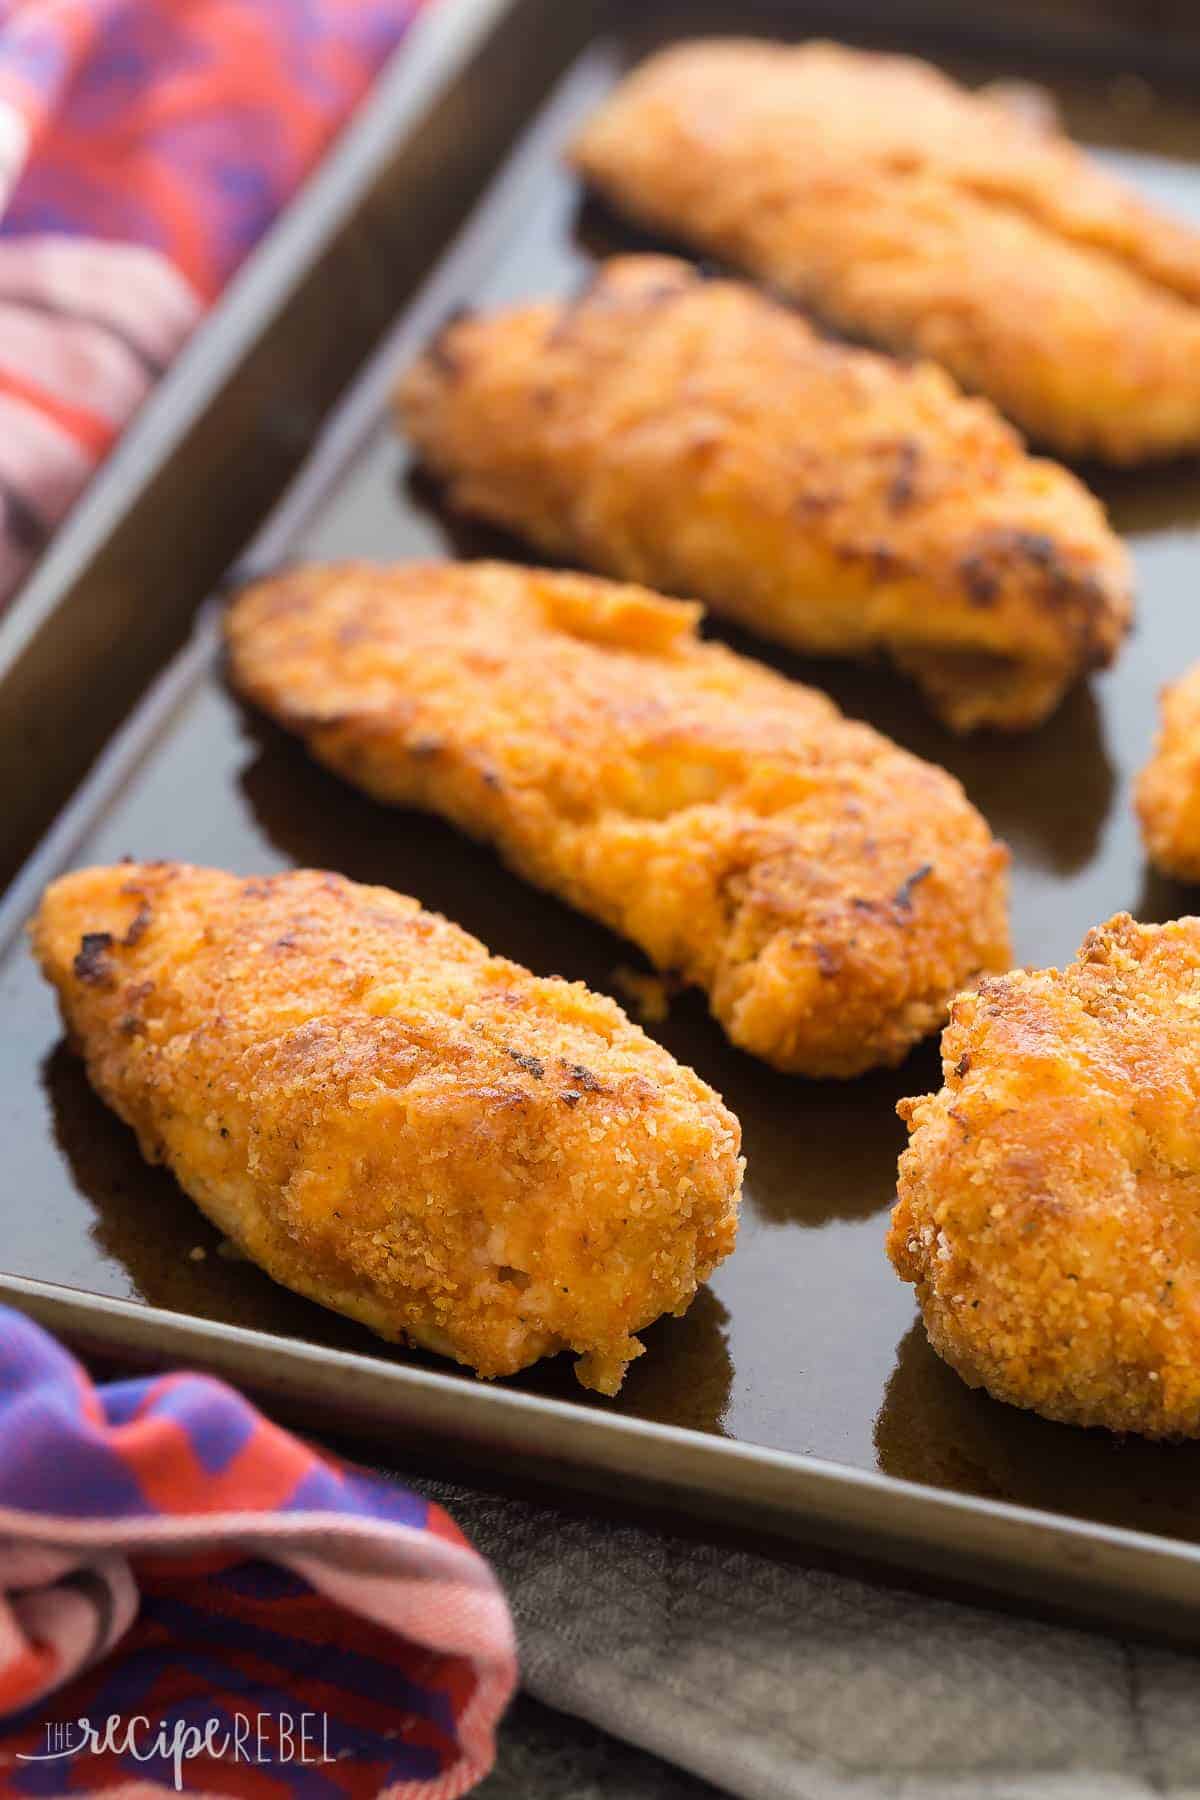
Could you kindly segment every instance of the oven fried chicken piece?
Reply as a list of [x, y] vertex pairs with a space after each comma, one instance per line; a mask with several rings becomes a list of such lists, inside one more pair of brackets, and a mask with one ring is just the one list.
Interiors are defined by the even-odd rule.
[[1159, 1437], [1200, 1433], [1200, 918], [1144, 927], [1123, 913], [1090, 932], [1068, 968], [1009, 973], [956, 1000], [943, 1040], [944, 1085], [939, 1093], [900, 1103], [910, 1132], [887, 1249], [899, 1275], [915, 1284], [931, 1345], [971, 1385], [1052, 1419]]
[[459, 508], [517, 529], [547, 554], [701, 600], [763, 636], [818, 655], [888, 656], [918, 682], [932, 709], [954, 729], [1030, 727], [1045, 717], [1082, 673], [1111, 661], [1129, 624], [1129, 562], [1096, 500], [1065, 469], [1027, 457], [1015, 433], [983, 402], [968, 400], [932, 365], [913, 367], [823, 340], [802, 319], [741, 283], [709, 280], [672, 258], [632, 257], [611, 261], [575, 302], [530, 305], [450, 325], [406, 377], [397, 399], [408, 432]]
[[573, 157], [586, 178], [618, 209], [762, 279], [853, 335], [941, 362], [967, 388], [987, 395], [1016, 423], [1059, 453], [1130, 463], [1200, 447], [1200, 233], [1155, 211], [1047, 124], [963, 89], [923, 62], [817, 42], [792, 48], [763, 42], [706, 40], [656, 55], [622, 84], [579, 134]]
[[1200, 881], [1200, 663], [1163, 691], [1161, 698], [1161, 727], [1153, 756], [1141, 772], [1136, 789], [1136, 805], [1146, 849], [1154, 865], [1166, 875], [1188, 882]]
[[536, 977], [406, 896], [309, 870], [253, 880], [175, 863], [83, 869], [48, 888], [33, 928], [34, 947], [95, 1090], [136, 1132], [147, 1160], [165, 1163], [207, 1216], [275, 1280], [394, 1339], [407, 1339], [496, 1377], [568, 1348], [582, 1384], [612, 1394], [642, 1347], [634, 1334], [664, 1312], [681, 1313], [735, 1240], [740, 1175], [738, 1122], [709, 1087], [630, 1022], [616, 1004], [576, 983]]
[[292, 571], [244, 592], [228, 618], [233, 681], [243, 694], [305, 740], [313, 754], [381, 801], [433, 811], [496, 847], [519, 873], [638, 943], [654, 963], [707, 991], [713, 1012], [736, 1044], [789, 1072], [844, 1076], [900, 1059], [917, 1039], [942, 1025], [951, 995], [980, 970], [1007, 966], [1006, 855], [953, 778], [842, 715], [827, 698], [696, 636], [699, 608], [588, 577], [480, 563], [412, 565], [389, 570], [360, 564]]

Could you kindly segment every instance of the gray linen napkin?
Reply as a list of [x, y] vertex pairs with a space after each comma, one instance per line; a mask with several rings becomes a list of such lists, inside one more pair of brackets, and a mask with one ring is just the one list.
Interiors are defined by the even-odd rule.
[[[1200, 1659], [878, 1586], [844, 1575], [490, 1495], [448, 1482], [416, 1483], [447, 1508], [497, 1569], [515, 1613], [525, 1691], [746, 1800], [1096, 1800], [1200, 1797]], [[529, 1800], [560, 1800], [567, 1788], [533, 1785], [538, 1756], [562, 1770], [562, 1744], [546, 1745], [543, 1725], [524, 1774]], [[573, 1785], [571, 1793], [625, 1793], [624, 1780]], [[682, 1798], [698, 1791], [664, 1778], [644, 1792]]]
[[573, 1716], [547, 1708], [523, 1692], [511, 1706], [499, 1733], [495, 1768], [475, 1792], [474, 1800], [720, 1800], [719, 1789]]

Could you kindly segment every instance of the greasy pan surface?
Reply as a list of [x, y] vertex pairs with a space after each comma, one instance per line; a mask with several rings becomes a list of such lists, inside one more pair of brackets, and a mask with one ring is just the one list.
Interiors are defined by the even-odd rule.
[[[897, 1098], [938, 1085], [935, 1046], [925, 1045], [899, 1070], [839, 1085], [785, 1078], [731, 1049], [697, 997], [687, 996], [653, 1033], [719, 1089], [744, 1124], [748, 1171], [740, 1245], [684, 1319], [657, 1323], [616, 1402], [580, 1394], [565, 1357], [509, 1385], [897, 1476], [1200, 1541], [1200, 1446], [1152, 1447], [1050, 1425], [969, 1391], [927, 1349], [910, 1293], [888, 1268], [882, 1246], [904, 1132], [893, 1111]], [[1098, 482], [1135, 554], [1141, 591], [1140, 623], [1116, 670], [1078, 691], [1036, 735], [959, 742], [928, 720], [912, 691], [888, 672], [809, 664], [733, 636], [736, 645], [830, 691], [844, 708], [953, 771], [1013, 851], [1016, 956], [1036, 964], [1068, 960], [1087, 927], [1122, 907], [1154, 920], [1200, 906], [1200, 894], [1167, 885], [1146, 871], [1130, 807], [1130, 781], [1151, 746], [1157, 685], [1200, 655], [1200, 470], [1176, 467]], [[496, 952], [613, 992], [616, 967], [643, 967], [633, 949], [505, 873], [495, 858], [433, 819], [384, 811], [311, 764], [299, 745], [239, 707], [214, 671], [188, 691], [137, 770], [72, 855], [80, 863], [123, 855], [180, 857], [248, 873], [309, 863], [400, 888], [459, 922]], [[0, 967], [0, 1121], [6, 1169], [2, 1270], [387, 1358], [401, 1356], [356, 1327], [286, 1293], [253, 1268], [217, 1255], [217, 1236], [166, 1175], [143, 1166], [132, 1137], [89, 1092], [79, 1064], [62, 1047], [51, 999], [19, 942]], [[301, 557], [522, 554], [517, 547], [448, 522], [381, 416], [381, 422], [293, 548]], [[596, 249], [633, 246], [635, 239], [581, 201], [577, 185], [546, 156], [511, 218], [483, 283], [454, 297], [480, 306], [571, 287]], [[1189, 146], [1185, 111], [1127, 83], [1059, 83], [1070, 124], [1089, 141], [1116, 143], [1131, 176], [1200, 222], [1200, 127]], [[604, 91], [630, 47], [617, 45], [576, 74], [562, 130]], [[1015, 64], [968, 72], [977, 77], [1031, 73]]]

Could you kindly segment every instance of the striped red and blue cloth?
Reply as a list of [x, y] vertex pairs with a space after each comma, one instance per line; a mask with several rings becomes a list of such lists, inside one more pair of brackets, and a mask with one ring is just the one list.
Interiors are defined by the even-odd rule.
[[397, 1485], [334, 1459], [270, 1423], [230, 1387], [205, 1376], [176, 1374], [98, 1386], [54, 1340], [19, 1313], [0, 1307], [0, 1796], [235, 1794], [240, 1800], [453, 1799], [480, 1780], [492, 1762], [494, 1728], [514, 1689], [516, 1668], [511, 1616], [489, 1568], [439, 1508]]
[[338, 131], [422, 7], [422, 0], [0, 0], [0, 604], [12, 592], [117, 436], [205, 311]]

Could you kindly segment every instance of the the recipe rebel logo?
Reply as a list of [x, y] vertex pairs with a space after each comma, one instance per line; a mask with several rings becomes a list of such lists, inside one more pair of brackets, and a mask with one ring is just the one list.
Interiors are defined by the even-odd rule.
[[169, 1764], [176, 1792], [183, 1792], [184, 1765], [198, 1757], [259, 1766], [319, 1766], [339, 1760], [328, 1752], [328, 1716], [322, 1712], [280, 1713], [232, 1713], [197, 1724], [180, 1719], [152, 1721], [147, 1715], [111, 1716], [101, 1724], [85, 1718], [45, 1724], [46, 1746], [42, 1752], [17, 1752], [18, 1759], [27, 1762], [52, 1762], [85, 1755], [101, 1755], [130, 1759], [141, 1765]]

